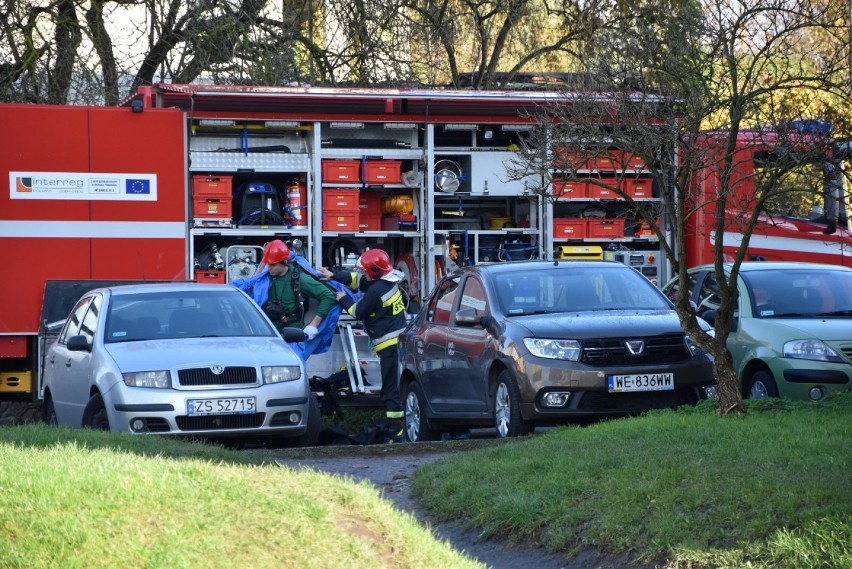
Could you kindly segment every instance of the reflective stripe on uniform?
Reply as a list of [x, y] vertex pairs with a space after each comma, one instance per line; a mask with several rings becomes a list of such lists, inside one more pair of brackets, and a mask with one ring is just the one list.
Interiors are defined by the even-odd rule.
[[[400, 330], [384, 336], [381, 338], [388, 338], [380, 341], [374, 341], [374, 350], [378, 352], [384, 349], [393, 345], [398, 344], [398, 337], [401, 331]], [[393, 334], [393, 337], [389, 338], [387, 337]]]

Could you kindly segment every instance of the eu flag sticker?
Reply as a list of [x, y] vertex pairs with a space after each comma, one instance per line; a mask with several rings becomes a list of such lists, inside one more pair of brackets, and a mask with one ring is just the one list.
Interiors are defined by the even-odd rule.
[[150, 186], [150, 180], [144, 179], [126, 179], [125, 188], [125, 194], [150, 194], [151, 189]]

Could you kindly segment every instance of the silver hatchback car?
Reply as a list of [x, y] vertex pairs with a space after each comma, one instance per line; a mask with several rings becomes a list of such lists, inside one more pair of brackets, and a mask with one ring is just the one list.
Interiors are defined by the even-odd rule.
[[262, 439], [289, 446], [312, 446], [320, 429], [320, 408], [310, 389], [302, 361], [275, 330], [262, 310], [244, 293], [230, 286], [184, 283], [117, 286], [92, 290], [80, 298], [45, 357], [43, 382], [44, 418], [50, 424], [106, 429], [117, 432], [220, 438]]

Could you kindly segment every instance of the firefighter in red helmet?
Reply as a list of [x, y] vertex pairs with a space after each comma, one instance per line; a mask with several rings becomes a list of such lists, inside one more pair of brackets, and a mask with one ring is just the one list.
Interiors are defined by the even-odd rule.
[[[323, 320], [335, 305], [335, 294], [323, 283], [291, 263], [292, 254], [287, 244], [280, 240], [273, 240], [264, 247], [261, 263], [267, 266], [266, 270], [252, 278], [233, 281], [231, 284], [249, 292], [256, 302], [260, 305], [279, 331], [286, 327], [298, 327], [304, 330], [309, 341], [318, 335], [318, 328]], [[307, 297], [317, 301], [316, 313], [309, 323], [305, 323]]]
[[404, 439], [403, 409], [400, 394], [397, 356], [398, 352], [398, 337], [407, 322], [405, 298], [399, 286], [400, 281], [404, 279], [404, 274], [395, 270], [387, 253], [380, 249], [370, 249], [361, 254], [356, 264], [357, 272], [343, 271], [332, 272], [323, 267], [317, 271], [321, 278], [335, 280], [354, 290], [360, 290], [363, 294], [362, 299], [356, 302], [344, 291], [337, 292], [337, 300], [351, 316], [362, 321], [380, 361], [381, 377], [381, 395], [386, 408], [386, 417], [391, 428], [391, 441], [400, 442]]

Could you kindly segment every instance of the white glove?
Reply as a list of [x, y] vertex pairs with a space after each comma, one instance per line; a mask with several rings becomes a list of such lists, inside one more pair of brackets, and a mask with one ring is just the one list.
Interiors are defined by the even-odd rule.
[[311, 325], [304, 326], [303, 332], [307, 335], [307, 340], [311, 340], [315, 338], [318, 334], [318, 330], [315, 326]]

